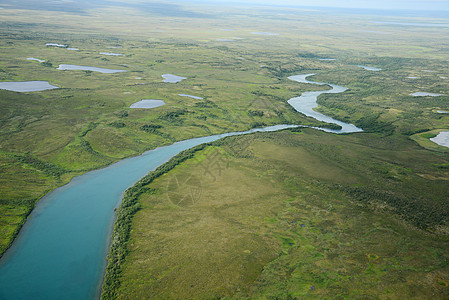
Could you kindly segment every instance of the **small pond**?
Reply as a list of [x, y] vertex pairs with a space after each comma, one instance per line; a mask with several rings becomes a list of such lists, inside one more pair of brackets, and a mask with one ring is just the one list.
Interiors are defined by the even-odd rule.
[[49, 84], [49, 82], [45, 81], [27, 81], [23, 82], [0, 82], [0, 89], [1, 89], [18, 92], [29, 92], [40, 91], [59, 88], [59, 87]]
[[101, 52], [99, 53], [103, 55], [114, 56], [124, 56], [124, 54], [114, 53], [105, 52]]
[[41, 63], [46, 61], [44, 60], [43, 60], [36, 58], [30, 57], [26, 59], [28, 60], [37, 61]]
[[45, 45], [47, 46], [60, 47], [64, 48], [68, 46], [67, 45], [54, 43], [46, 43]]
[[103, 68], [94, 67], [88, 66], [84, 66], [65, 64], [60, 64], [58, 68], [56, 69], [61, 70], [76, 70], [93, 71], [103, 73], [113, 73], [126, 72], [126, 70], [109, 69]]
[[440, 132], [436, 137], [429, 139], [433, 142], [437, 144], [445, 147], [449, 147], [449, 131], [442, 131], [444, 132]]
[[381, 69], [379, 68], [367, 66], [359, 65], [357, 65], [357, 66], [369, 71], [381, 71]]
[[187, 78], [179, 76], [178, 76], [171, 74], [163, 74], [162, 77], [164, 78], [163, 82], [172, 83], [177, 83]]
[[428, 96], [435, 97], [442, 96], [445, 94], [440, 94], [424, 92], [414, 92], [416, 93], [412, 93], [409, 95], [416, 97], [424, 97]]
[[195, 99], [201, 100], [204, 98], [197, 96], [196, 96], [185, 94], [177, 94], [180, 96], [185, 97], [189, 97]]
[[131, 108], [153, 108], [161, 106], [166, 104], [163, 100], [159, 100], [147, 99], [146, 100], [142, 100], [138, 102], [134, 103], [129, 107]]

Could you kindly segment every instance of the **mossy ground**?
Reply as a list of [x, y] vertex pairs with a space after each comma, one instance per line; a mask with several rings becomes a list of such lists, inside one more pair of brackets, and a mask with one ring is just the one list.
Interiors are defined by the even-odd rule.
[[[143, 194], [139, 199], [142, 208], [133, 218], [131, 236], [127, 247], [130, 252], [124, 262], [120, 288], [117, 293], [119, 299], [246, 298], [280, 299], [307, 298], [337, 298], [442, 299], [449, 295], [448, 287], [439, 283], [448, 281], [447, 250], [449, 240], [440, 234], [448, 228], [447, 219], [422, 231], [406, 218], [397, 213], [393, 204], [380, 197], [362, 201], [344, 190], [363, 187], [393, 196], [419, 194], [425, 185], [427, 193], [421, 200], [448, 213], [447, 196], [448, 189], [447, 172], [433, 166], [448, 161], [444, 155], [435, 156], [405, 140], [399, 149], [384, 139], [371, 134], [358, 134], [350, 136], [328, 136], [309, 129], [299, 133], [284, 132], [229, 138], [218, 147], [207, 147], [192, 158], [156, 180], [148, 186], [151, 192]], [[427, 174], [447, 178], [436, 180], [423, 178], [417, 174]], [[429, 155], [433, 157], [430, 165]]]

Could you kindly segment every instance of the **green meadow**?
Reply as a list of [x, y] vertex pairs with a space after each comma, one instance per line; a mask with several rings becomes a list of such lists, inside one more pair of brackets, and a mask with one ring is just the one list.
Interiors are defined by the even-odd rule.
[[[104, 286], [104, 298], [175, 299], [197, 298], [206, 299], [302, 299], [307, 298], [444, 299], [449, 293], [447, 219], [449, 213], [447, 171], [437, 167], [448, 163], [447, 154], [436, 155], [403, 138], [401, 143], [392, 142], [390, 137], [380, 138], [373, 134], [359, 134], [339, 136], [304, 129], [300, 132], [285, 131], [229, 138], [198, 150], [191, 158], [149, 183], [141, 185], [137, 202], [139, 209], [133, 219], [126, 248], [128, 253], [125, 260], [114, 265], [117, 282]], [[107, 289], [115, 284], [116, 289], [112, 292]]]
[[[80, 12], [4, 8], [0, 10], [0, 81], [46, 80], [60, 89], [22, 93], [0, 90], [0, 256], [7, 250], [39, 199], [50, 191], [69, 182], [74, 177], [155, 148], [185, 139], [278, 124], [331, 127], [294, 111], [286, 101], [304, 92], [330, 89], [327, 85], [300, 84], [286, 78], [296, 74], [317, 74], [307, 79], [348, 87], [347, 92], [319, 96], [319, 112], [365, 129], [364, 133], [337, 135], [306, 129], [229, 138], [195, 150], [159, 170], [125, 194], [124, 220], [126, 228], [117, 259], [112, 248], [103, 293], [104, 299], [123, 298], [266, 298], [270, 299], [319, 298], [445, 299], [449, 295], [447, 266], [449, 149], [429, 141], [440, 132], [449, 130], [449, 115], [437, 111], [449, 111], [449, 50], [446, 43], [449, 27], [413, 26], [374, 23], [378, 21], [448, 23], [447, 19], [412, 16], [361, 15], [290, 8], [211, 6], [177, 6], [178, 14], [110, 6], [90, 8]], [[59, 63], [125, 70], [121, 73], [107, 74], [89, 71], [57, 70]], [[143, 99], [163, 99], [166, 105], [151, 109], [132, 109], [128, 106]], [[163, 83], [162, 74], [172, 74], [188, 78], [178, 83]], [[438, 97], [416, 97], [409, 95], [416, 92], [445, 94]], [[49, 46], [45, 43], [64, 44], [79, 51]], [[357, 65], [377, 67], [382, 71], [368, 71]], [[182, 97], [177, 94], [195, 95], [203, 100]], [[119, 53], [124, 56], [107, 56], [99, 52]], [[30, 56], [47, 62], [29, 61]], [[278, 35], [253, 34], [264, 31]], [[128, 204], [136, 209], [126, 211]]]

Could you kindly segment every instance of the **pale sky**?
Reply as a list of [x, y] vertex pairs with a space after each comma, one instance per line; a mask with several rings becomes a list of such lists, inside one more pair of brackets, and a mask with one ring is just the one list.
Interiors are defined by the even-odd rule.
[[[290, 5], [305, 6], [318, 6], [329, 7], [352, 8], [390, 9], [415, 10], [449, 10], [449, 0], [374, 0], [230, 0], [226, 1], [220, 0], [200, 0], [200, 2], [223, 3], [242, 3], [265, 4]], [[448, 15], [449, 18], [449, 11]]]

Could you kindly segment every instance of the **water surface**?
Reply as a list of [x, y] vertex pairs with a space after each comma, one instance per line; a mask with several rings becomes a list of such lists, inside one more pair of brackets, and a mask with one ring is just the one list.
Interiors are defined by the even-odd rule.
[[44, 60], [43, 60], [36, 58], [31, 57], [27, 58], [27, 60], [36, 61], [40, 62], [41, 63], [46, 61]]
[[429, 139], [433, 142], [437, 144], [445, 147], [449, 147], [449, 131], [442, 131], [436, 137]]
[[424, 97], [428, 96], [433, 97], [443, 96], [445, 94], [440, 94], [424, 92], [417, 92], [409, 94], [412, 96], [419, 97]]
[[60, 64], [58, 68], [56, 69], [61, 70], [76, 70], [93, 71], [103, 73], [113, 73], [126, 72], [126, 70], [109, 69], [103, 68], [94, 67], [88, 66], [83, 66], [67, 64]]
[[163, 74], [162, 77], [164, 78], [163, 82], [172, 83], [177, 83], [187, 78], [179, 76], [178, 76], [171, 74]]
[[448, 114], [449, 112], [447, 111], [441, 110], [437, 110], [437, 113], [444, 114]]
[[381, 69], [379, 68], [367, 66], [359, 65], [357, 65], [357, 66], [362, 68], [366, 70], [373, 71], [381, 71]]
[[124, 54], [115, 53], [105, 52], [101, 52], [99, 53], [103, 55], [114, 56], [124, 56]]
[[347, 88], [341, 86], [330, 84], [310, 81], [305, 78], [316, 74], [304, 74], [302, 75], [298, 75], [287, 77], [291, 80], [304, 83], [323, 85], [328, 85], [332, 88], [331, 90], [321, 91], [305, 92], [299, 97], [292, 98], [287, 102], [296, 110], [302, 113], [307, 116], [314, 118], [320, 121], [340, 125], [342, 128], [339, 130], [324, 128], [319, 128], [319, 129], [327, 132], [338, 133], [347, 133], [360, 132], [364, 130], [355, 126], [355, 125], [343, 122], [340, 121], [327, 116], [316, 111], [313, 109], [318, 107], [317, 101], [317, 97], [322, 94], [329, 93], [335, 94], [336, 93], [341, 93], [347, 90]]
[[60, 44], [54, 43], [47, 43], [44, 45], [48, 46], [61, 47], [67, 47], [67, 45]]
[[29, 92], [40, 91], [59, 88], [59, 87], [49, 84], [49, 82], [45, 81], [27, 81], [23, 82], [0, 82], [0, 89], [1, 89], [18, 92]]
[[161, 106], [166, 104], [163, 100], [145, 99], [147, 100], [142, 100], [138, 102], [134, 103], [129, 107], [131, 108], [153, 108]]
[[177, 94], [180, 96], [185, 97], [189, 97], [195, 99], [201, 100], [204, 98], [197, 96], [196, 96], [185, 94]]

